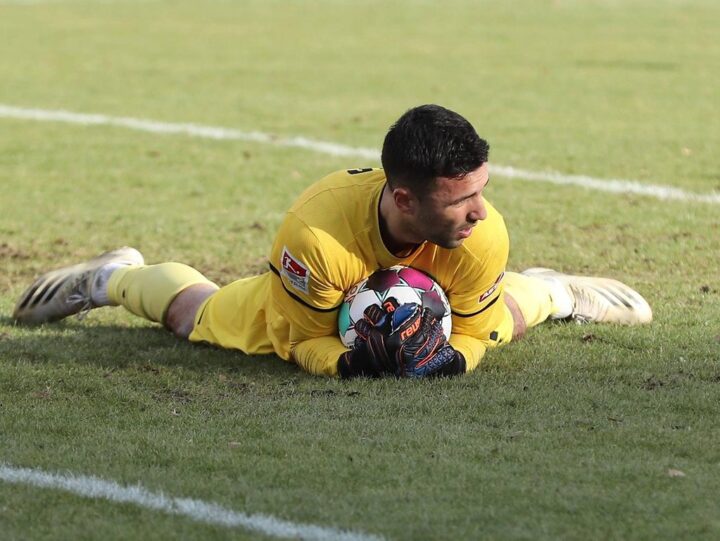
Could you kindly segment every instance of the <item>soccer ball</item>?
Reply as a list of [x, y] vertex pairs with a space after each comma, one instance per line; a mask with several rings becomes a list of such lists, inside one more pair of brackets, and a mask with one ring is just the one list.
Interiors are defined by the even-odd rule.
[[340, 309], [338, 320], [339, 334], [344, 345], [349, 348], [353, 347], [356, 334], [354, 327], [355, 322], [361, 320], [366, 307], [372, 304], [382, 306], [383, 302], [393, 296], [399, 304], [414, 303], [430, 308], [441, 321], [446, 338], [450, 337], [452, 323], [450, 305], [442, 288], [429, 276], [423, 272], [413, 268], [399, 265], [385, 269], [381, 269], [355, 285], [348, 291]]

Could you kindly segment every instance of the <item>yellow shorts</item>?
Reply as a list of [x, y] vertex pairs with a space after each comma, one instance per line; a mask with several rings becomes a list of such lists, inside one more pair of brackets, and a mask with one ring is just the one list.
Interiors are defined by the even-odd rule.
[[[513, 272], [506, 272], [504, 290], [505, 294], [509, 295], [516, 301], [528, 328], [538, 325], [548, 318], [553, 308], [552, 300], [549, 289], [546, 283], [537, 278]], [[514, 327], [514, 317], [505, 303], [503, 320], [496, 330], [497, 335], [495, 340], [492, 339], [486, 344], [491, 348], [507, 344], [511, 341]]]
[[196, 314], [194, 328], [189, 337], [190, 341], [208, 343], [229, 349], [237, 349], [249, 354], [267, 354], [275, 351], [271, 340], [266, 317], [266, 307], [270, 300], [270, 284], [271, 276], [269, 272], [257, 276], [241, 279], [224, 286], [214, 293], [201, 305]]

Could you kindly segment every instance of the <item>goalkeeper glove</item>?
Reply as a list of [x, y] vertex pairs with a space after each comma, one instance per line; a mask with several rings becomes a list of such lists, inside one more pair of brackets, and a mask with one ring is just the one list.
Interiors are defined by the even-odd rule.
[[340, 355], [337, 366], [340, 377], [344, 379], [356, 377], [371, 377], [375, 378], [387, 375], [401, 376], [402, 372], [397, 358], [388, 347], [387, 339], [389, 324], [389, 314], [378, 305], [370, 305], [365, 309], [363, 319], [355, 323], [356, 336], [353, 349], [347, 351]]
[[466, 363], [463, 355], [457, 351], [448, 343], [443, 330], [441, 322], [428, 307], [423, 308], [414, 302], [398, 306], [390, 315], [390, 334], [387, 340], [388, 346], [394, 351], [402, 370], [402, 376], [416, 378], [432, 376], [449, 376], [461, 374], [466, 371]]

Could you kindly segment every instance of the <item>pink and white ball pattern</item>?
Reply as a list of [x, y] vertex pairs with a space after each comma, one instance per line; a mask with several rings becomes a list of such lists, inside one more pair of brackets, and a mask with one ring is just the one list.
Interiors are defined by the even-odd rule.
[[354, 328], [355, 322], [363, 318], [363, 314], [366, 307], [372, 304], [380, 306], [390, 297], [394, 297], [399, 304], [416, 303], [429, 308], [441, 319], [445, 336], [449, 339], [452, 326], [451, 308], [444, 291], [432, 278], [423, 272], [413, 268], [399, 265], [386, 269], [380, 269], [351, 288], [347, 293], [339, 312], [338, 323], [340, 338], [346, 347], [352, 348], [356, 335]]

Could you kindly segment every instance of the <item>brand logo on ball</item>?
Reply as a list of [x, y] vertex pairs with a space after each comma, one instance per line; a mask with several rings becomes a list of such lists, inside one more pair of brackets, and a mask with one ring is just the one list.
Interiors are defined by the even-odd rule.
[[281, 258], [281, 275], [287, 279], [294, 288], [305, 293], [309, 293], [309, 286], [310, 270], [298, 259], [292, 255], [286, 247], [284, 247]]
[[360, 289], [360, 284], [355, 284], [348, 292], [345, 297], [346, 302], [350, 302], [356, 295], [359, 291]]

